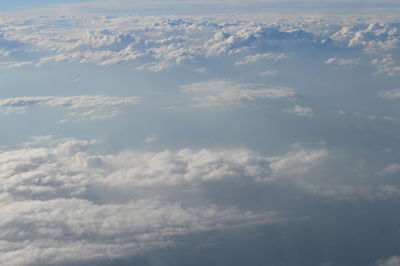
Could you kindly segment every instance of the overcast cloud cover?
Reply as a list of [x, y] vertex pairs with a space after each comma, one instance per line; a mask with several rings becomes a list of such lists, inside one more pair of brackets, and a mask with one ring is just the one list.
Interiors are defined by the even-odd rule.
[[371, 266], [400, 266], [400, 244], [398, 207], [400, 202], [400, 17], [398, 1], [317, 1], [309, 0], [129, 1], [49, 1], [35, 1], [0, 2], [0, 162], [0, 265], [20, 266], [43, 265], [71, 266], [118, 265], [136, 265], [151, 266], [172, 265]]

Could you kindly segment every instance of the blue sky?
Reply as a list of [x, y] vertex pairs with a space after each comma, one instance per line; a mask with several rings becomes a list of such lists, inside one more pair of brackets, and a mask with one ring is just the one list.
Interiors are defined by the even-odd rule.
[[2, 0], [1, 2], [0, 0], [1, 7], [1, 11], [11, 11], [26, 10], [34, 8], [42, 8], [53, 4], [68, 3], [77, 3], [82, 2], [84, 1], [76, 0], [36, 0], [34, 1], [24, 0], [6, 1]]
[[[39, 265], [75, 266], [110, 265], [234, 265], [387, 266], [400, 265], [397, 209], [400, 199], [400, 122], [399, 118], [400, 90], [400, 18], [394, 1], [379, 10], [354, 2], [334, 5], [339, 9], [327, 9], [332, 3], [318, 7], [314, 1], [277, 4], [264, 1], [209, 1], [182, 3], [119, 0], [71, 3], [21, 2], [6, 3], [0, 21], [0, 247], [0, 265], [20, 266]], [[368, 1], [370, 7], [379, 5], [374, 1]]]
[[323, 14], [346, 13], [389, 13], [398, 12], [399, 8], [399, 2], [394, 0], [378, 1], [370, 0], [366, 1], [362, 0], [353, 1], [347, 0], [340, 1], [290, 0], [281, 1], [271, 0], [259, 1], [261, 0], [245, 1], [211, 1], [207, 0], [189, 1], [151, 1], [147, 0], [133, 1], [120, 0], [116, 1], [108, 0], [87, 1], [71, 0], [55, 0], [49, 1], [43, 0], [33, 1], [18, 0], [14, 1], [1, 1], [1, 11], [6, 12], [25, 11], [29, 13], [47, 15], [53, 15], [57, 14], [61, 15], [85, 14], [135, 13], [142, 14], [203, 14], [208, 13], [212, 14], [217, 13], [259, 13], [263, 12], [288, 13], [318, 13]]

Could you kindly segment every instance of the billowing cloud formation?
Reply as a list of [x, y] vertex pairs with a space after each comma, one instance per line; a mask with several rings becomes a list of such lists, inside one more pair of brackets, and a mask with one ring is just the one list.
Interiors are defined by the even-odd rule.
[[280, 87], [276, 88], [258, 88], [261, 87], [254, 84], [247, 84], [237, 83], [227, 80], [215, 80], [213, 81], [195, 83], [181, 86], [183, 92], [191, 96], [193, 103], [192, 107], [208, 109], [222, 109], [262, 100], [269, 99], [293, 99], [296, 95], [295, 90], [291, 88]]
[[335, 64], [339, 66], [354, 66], [359, 64], [360, 63], [360, 59], [359, 58], [355, 59], [346, 59], [342, 58], [338, 59], [339, 58], [330, 58], [325, 61], [325, 64]]
[[264, 54], [259, 54], [248, 56], [245, 57], [243, 61], [239, 61], [234, 64], [237, 65], [242, 65], [247, 64], [254, 63], [260, 60], [266, 59], [267, 60], [279, 61], [280, 60], [288, 57], [289, 56], [283, 53], [279, 54], [270, 53], [266, 53]]
[[347, 26], [330, 36], [333, 40], [338, 42], [349, 47], [364, 47], [365, 51], [369, 53], [375, 52], [379, 50], [389, 50], [399, 48], [400, 42], [399, 38], [400, 34], [399, 30], [396, 26], [383, 23], [371, 23], [373, 24], [358, 26]]
[[391, 164], [387, 166], [380, 171], [379, 172], [380, 175], [386, 175], [395, 174], [399, 172], [400, 172], [400, 164], [394, 163], [395, 164]]
[[97, 95], [83, 95], [79, 96], [60, 97], [50, 96], [19, 97], [13, 98], [0, 99], [0, 112], [8, 113], [13, 112], [23, 112], [29, 108], [35, 106], [61, 107], [69, 109], [81, 109], [85, 111], [79, 114], [78, 116], [80, 120], [87, 119], [104, 119], [112, 117], [118, 114], [121, 107], [128, 105], [139, 103], [140, 99], [136, 97], [117, 97]]
[[[314, 164], [327, 156], [326, 150], [295, 150], [281, 156], [271, 157], [266, 157], [247, 149], [214, 151], [205, 149], [199, 150], [184, 149], [176, 152], [170, 151], [151, 153], [128, 152], [115, 155], [101, 156], [92, 156], [83, 151], [94, 143], [86, 141], [65, 140], [61, 143], [51, 141], [51, 136], [45, 137], [24, 143], [25, 149], [21, 150], [4, 152], [0, 154], [0, 162], [3, 167], [0, 176], [4, 179], [3, 192], [8, 192], [16, 195], [34, 197], [37, 191], [40, 197], [51, 198], [55, 196], [65, 195], [67, 197], [86, 194], [89, 183], [103, 184], [107, 186], [126, 188], [131, 187], [147, 187], [157, 185], [176, 185], [188, 183], [198, 183], [228, 179], [242, 179], [262, 182], [272, 180], [279, 177], [306, 174]], [[40, 143], [42, 139], [58, 145], [47, 148], [28, 148], [27, 145]]]
[[297, 116], [304, 117], [309, 117], [313, 116], [313, 110], [309, 107], [297, 105], [287, 111], [291, 112]]
[[395, 266], [400, 265], [400, 256], [394, 256], [390, 257], [391, 258], [384, 260], [386, 259], [381, 259], [377, 261], [376, 265], [379, 266]]
[[394, 90], [383, 91], [379, 94], [384, 98], [392, 100], [396, 100], [400, 99], [400, 89], [392, 89]]
[[[376, 55], [375, 65], [387, 64], [379, 53], [395, 53], [399, 48], [400, 39], [399, 26], [395, 19], [385, 18], [386, 23], [375, 23], [369, 18], [354, 20], [348, 17], [326, 20], [319, 18], [286, 18], [277, 22], [265, 16], [242, 16], [237, 19], [229, 17], [165, 17], [108, 16], [93, 18], [71, 18], [65, 17], [54, 19], [45, 17], [26, 19], [3, 19], [1, 23], [3, 40], [0, 44], [0, 56], [12, 56], [19, 53], [29, 55], [30, 61], [3, 61], [4, 67], [15, 67], [30, 64], [40, 67], [45, 64], [67, 62], [89, 63], [98, 65], [129, 64], [138, 70], [159, 71], [178, 65], [188, 63], [194, 64], [197, 70], [200, 59], [206, 60], [214, 56], [222, 56], [233, 57], [237, 65], [246, 65], [261, 60], [278, 61], [292, 55], [296, 48], [311, 47], [325, 49], [340, 47], [362, 50], [366, 53]], [[340, 65], [352, 65], [360, 63], [358, 59], [335, 59], [327, 60]], [[391, 73], [398, 73], [395, 62], [393, 62]]]
[[[224, 180], [231, 182], [240, 179], [246, 182], [263, 182], [286, 176], [300, 176], [306, 174], [319, 161], [328, 155], [325, 150], [295, 150], [281, 156], [267, 157], [246, 149], [213, 151], [204, 149], [156, 152], [151, 153], [128, 151], [114, 155], [92, 155], [87, 151], [94, 142], [73, 139], [55, 140], [50, 136], [36, 138], [24, 144], [25, 148], [0, 152], [1, 178], [0, 195], [1, 200], [0, 217], [0, 264], [15, 266], [39, 264], [46, 265], [76, 261], [117, 258], [141, 254], [150, 250], [175, 244], [173, 238], [180, 235], [211, 230], [220, 230], [239, 226], [263, 224], [277, 222], [282, 220], [277, 212], [242, 210], [236, 207], [222, 208], [212, 203], [200, 206], [193, 201], [194, 197], [183, 197], [185, 189], [192, 191], [199, 185]], [[152, 189], [152, 193], [141, 193], [136, 187]], [[42, 141], [46, 141], [49, 145], [43, 147]], [[176, 195], [181, 194], [178, 201]]]

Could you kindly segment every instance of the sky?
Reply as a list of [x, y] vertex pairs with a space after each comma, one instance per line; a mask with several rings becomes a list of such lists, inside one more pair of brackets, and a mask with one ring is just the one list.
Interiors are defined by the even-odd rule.
[[44, 265], [68, 266], [131, 265], [146, 266], [235, 265], [304, 266], [400, 266], [400, 217], [397, 213], [400, 200], [400, 28], [399, 3], [395, 1], [265, 1], [261, 0], [179, 1], [78, 0], [72, 1], [0, 1], [0, 265], [19, 266]]

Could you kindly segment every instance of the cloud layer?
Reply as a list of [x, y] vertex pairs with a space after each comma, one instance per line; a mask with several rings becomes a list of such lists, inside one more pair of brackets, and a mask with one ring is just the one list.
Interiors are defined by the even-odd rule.
[[59, 107], [74, 110], [79, 110], [84, 112], [76, 115], [79, 120], [89, 119], [93, 120], [110, 118], [118, 114], [121, 108], [128, 105], [136, 104], [140, 102], [140, 98], [136, 97], [117, 97], [97, 95], [83, 95], [79, 96], [60, 97], [50, 96], [19, 97], [0, 99], [0, 112], [7, 113], [18, 113], [27, 111], [27, 109], [36, 106]]
[[[77, 261], [118, 258], [142, 253], [174, 244], [173, 238], [180, 235], [213, 230], [221, 230], [239, 226], [275, 223], [283, 220], [276, 211], [259, 211], [243, 210], [236, 207], [222, 208], [212, 202], [200, 205], [184, 195], [184, 191], [202, 187], [206, 189], [206, 183], [226, 181], [230, 183], [240, 179], [244, 182], [266, 182], [289, 176], [307, 174], [310, 169], [327, 155], [325, 150], [303, 150], [292, 151], [282, 156], [266, 157], [247, 149], [213, 151], [211, 150], [189, 150], [154, 152], [154, 153], [129, 151], [113, 155], [92, 155], [87, 151], [95, 143], [73, 139], [55, 140], [50, 136], [35, 138], [23, 144], [24, 148], [0, 152], [0, 159], [2, 184], [0, 188], [1, 207], [0, 238], [0, 263], [15, 266], [36, 264], [47, 265]], [[135, 188], [147, 188], [151, 193]]]

